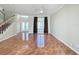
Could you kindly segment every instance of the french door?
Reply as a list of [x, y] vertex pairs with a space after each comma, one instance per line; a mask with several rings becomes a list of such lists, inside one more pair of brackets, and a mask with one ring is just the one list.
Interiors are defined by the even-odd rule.
[[24, 32], [28, 32], [29, 28], [28, 29], [29, 25], [28, 27], [29, 23], [27, 22], [22, 22], [21, 27], [21, 31]]
[[44, 17], [40, 17], [39, 19], [38, 17], [37, 28], [37, 33], [40, 33], [38, 34], [42, 33], [43, 35], [44, 31]]
[[48, 33], [48, 21], [47, 17], [34, 17], [34, 33], [40, 33], [45, 34], [43, 33]]

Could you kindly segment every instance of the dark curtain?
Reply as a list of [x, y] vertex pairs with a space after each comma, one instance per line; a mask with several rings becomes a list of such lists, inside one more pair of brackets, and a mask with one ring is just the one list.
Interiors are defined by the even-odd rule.
[[44, 33], [48, 33], [48, 18], [46, 16], [44, 19]]
[[34, 17], [34, 23], [33, 32], [34, 34], [37, 33], [37, 21], [38, 17]]

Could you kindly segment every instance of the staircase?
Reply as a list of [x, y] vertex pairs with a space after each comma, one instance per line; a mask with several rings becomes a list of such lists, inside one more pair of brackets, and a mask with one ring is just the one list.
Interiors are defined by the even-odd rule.
[[16, 16], [14, 15], [12, 16], [7, 20], [0, 24], [0, 34], [3, 34], [13, 22], [12, 17]]

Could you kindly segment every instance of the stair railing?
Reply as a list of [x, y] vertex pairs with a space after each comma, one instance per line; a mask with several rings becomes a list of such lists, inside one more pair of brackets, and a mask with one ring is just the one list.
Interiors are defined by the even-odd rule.
[[12, 18], [16, 15], [11, 16], [8, 20], [7, 20], [0, 24], [0, 34], [3, 34], [4, 30], [5, 32], [7, 28], [12, 24], [14, 20]]

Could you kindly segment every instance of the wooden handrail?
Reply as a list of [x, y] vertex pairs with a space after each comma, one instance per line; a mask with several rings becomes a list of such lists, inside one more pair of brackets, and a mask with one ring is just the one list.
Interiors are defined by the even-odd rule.
[[11, 20], [13, 19], [10, 19], [16, 15], [14, 15], [12, 16], [7, 20], [1, 23], [0, 26], [0, 27], [6, 23], [7, 23]]

